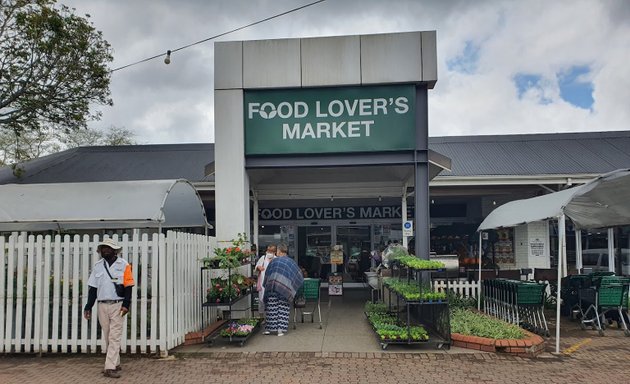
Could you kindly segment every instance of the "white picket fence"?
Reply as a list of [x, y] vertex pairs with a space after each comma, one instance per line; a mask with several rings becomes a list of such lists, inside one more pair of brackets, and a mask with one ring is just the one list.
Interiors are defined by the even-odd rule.
[[[0, 352], [12, 353], [95, 353], [102, 342], [97, 325], [97, 315], [88, 320], [83, 319], [83, 309], [87, 299], [87, 281], [91, 267], [99, 258], [96, 249], [99, 236], [37, 236], [15, 233], [7, 237], [0, 237]], [[211, 237], [170, 231], [166, 234], [112, 237], [123, 246], [122, 257], [131, 263], [136, 285], [129, 314], [126, 318], [121, 349], [133, 353], [157, 353], [166, 354], [168, 350], [182, 344], [186, 333], [202, 328], [202, 289], [199, 275], [200, 259], [212, 254], [217, 242]], [[213, 315], [207, 314], [205, 320]]]
[[457, 294], [463, 297], [470, 297], [477, 298], [478, 290], [478, 283], [475, 281], [463, 281], [455, 279], [454, 280], [448, 279], [450, 280], [433, 280], [433, 287], [434, 291], [445, 292], [447, 288]]

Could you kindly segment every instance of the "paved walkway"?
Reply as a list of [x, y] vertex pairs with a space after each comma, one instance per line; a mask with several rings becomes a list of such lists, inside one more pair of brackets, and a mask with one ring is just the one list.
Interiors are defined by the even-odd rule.
[[[590, 383], [620, 384], [630, 382], [630, 339], [616, 328], [606, 329], [606, 336], [600, 338], [594, 330], [582, 331], [576, 322], [563, 321], [561, 350], [565, 353], [558, 357], [548, 353], [537, 359], [527, 359], [455, 348], [447, 351], [424, 350], [416, 347], [392, 346], [383, 352], [368, 328], [366, 336], [357, 338], [351, 333], [364, 334], [367, 324], [361, 311], [351, 300], [341, 301], [332, 300], [332, 308], [326, 304], [324, 330], [311, 323], [299, 324], [284, 337], [256, 335], [243, 347], [220, 343], [210, 348], [206, 345], [177, 348], [168, 359], [160, 359], [150, 356], [122, 356], [123, 377], [117, 380], [103, 377], [101, 372], [104, 360], [103, 355], [61, 355], [39, 357], [19, 355], [0, 356], [0, 384], [51, 383], [166, 383], [254, 383], [259, 384], [306, 383], [310, 384], [325, 383], [494, 383]], [[329, 310], [335, 307], [335, 302], [350, 310], [345, 314]], [[554, 350], [554, 339], [549, 339], [548, 350]]]
[[272, 383], [276, 384], [287, 383], [349, 383], [519, 383], [627, 383], [630, 377], [630, 339], [611, 331], [606, 337], [569, 338], [563, 343], [564, 349], [580, 344], [572, 353], [560, 357], [548, 356], [537, 359], [525, 359], [485, 353], [460, 354], [406, 353], [376, 352], [372, 353], [256, 352], [213, 352], [205, 354], [186, 354], [168, 359], [159, 359], [148, 357], [123, 357], [123, 378], [118, 380], [105, 378], [101, 373], [103, 358], [99, 356], [45, 357], [41, 358], [18, 356], [0, 357], [0, 383], [8, 384], [41, 383], [105, 383], [109, 382], [132, 383]]

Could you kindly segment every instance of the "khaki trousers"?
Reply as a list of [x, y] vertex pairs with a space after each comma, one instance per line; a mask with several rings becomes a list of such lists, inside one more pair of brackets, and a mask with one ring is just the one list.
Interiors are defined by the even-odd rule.
[[98, 303], [98, 319], [102, 329], [102, 338], [105, 343], [106, 354], [105, 367], [104, 369], [114, 370], [120, 363], [120, 349], [122, 333], [124, 321], [124, 317], [120, 315], [120, 311], [122, 302], [109, 304], [103, 303]]

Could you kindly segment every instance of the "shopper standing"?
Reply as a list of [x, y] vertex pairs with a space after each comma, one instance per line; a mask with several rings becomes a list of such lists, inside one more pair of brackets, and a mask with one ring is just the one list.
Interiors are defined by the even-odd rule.
[[276, 257], [277, 247], [273, 244], [268, 245], [266, 250], [266, 254], [260, 257], [256, 264], [255, 268], [258, 273], [258, 277], [256, 287], [258, 292], [259, 300], [258, 312], [264, 315], [265, 308], [264, 307], [264, 287], [263, 285], [265, 274], [266, 269], [271, 261]]
[[131, 265], [125, 260], [118, 257], [123, 247], [110, 239], [106, 239], [98, 244], [97, 251], [102, 258], [94, 264], [88, 280], [88, 301], [84, 309], [84, 316], [88, 321], [91, 317], [91, 310], [95, 302], [98, 301], [98, 320], [102, 329], [102, 337], [105, 342], [106, 354], [105, 364], [103, 373], [106, 377], [115, 378], [121, 377], [119, 372], [121, 368], [120, 361], [120, 346], [124, 321], [124, 317], [129, 311], [134, 283]]
[[266, 270], [264, 282], [264, 287], [265, 291], [264, 296], [266, 312], [266, 328], [263, 334], [269, 334], [276, 331], [278, 336], [282, 336], [288, 331], [288, 327], [290, 314], [290, 304], [299, 288], [303, 285], [303, 276], [298, 265], [292, 258], [287, 255], [288, 248], [284, 243], [277, 246], [277, 257], [270, 262]]

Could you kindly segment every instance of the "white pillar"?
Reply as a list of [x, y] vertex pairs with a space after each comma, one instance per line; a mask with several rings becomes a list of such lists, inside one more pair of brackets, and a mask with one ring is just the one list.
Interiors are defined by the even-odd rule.
[[560, 294], [560, 286], [562, 275], [562, 264], [564, 257], [562, 254], [564, 251], [563, 245], [565, 234], [565, 216], [566, 215], [562, 214], [558, 219], [558, 254], [557, 277], [556, 318], [556, 339], [555, 352], [558, 353], [560, 352], [560, 315], [561, 317], [560, 310], [561, 299]]
[[582, 258], [582, 244], [581, 239], [582, 231], [580, 230], [576, 230], [575, 232], [576, 246], [576, 268], [578, 273], [581, 273], [581, 271], [583, 267]]
[[228, 245], [231, 240], [237, 238], [237, 233], [245, 233], [248, 238], [250, 233], [249, 180], [245, 167], [244, 145], [243, 90], [237, 90], [215, 90], [214, 102], [215, 106], [215, 184], [216, 218], [216, 235], [218, 246], [223, 247]]
[[608, 228], [608, 257], [609, 271], [614, 273], [615, 269], [615, 259], [614, 238], [614, 228]]
[[478, 311], [482, 310], [481, 309], [481, 280], [482, 258], [482, 236], [483, 232], [479, 231], [479, 244], [478, 261], [479, 259], [478, 268], [478, 280], [477, 299]]
[[[253, 199], [253, 232], [252, 237], [250, 240], [250, 244], [256, 244], [258, 253], [259, 221], [259, 203], [256, 191], [252, 191]], [[256, 255], [256, 259], [259, 254]]]
[[[402, 208], [402, 213], [401, 211], [402, 219], [402, 226], [407, 220], [407, 193], [406, 189], [407, 189], [406, 183], [403, 187], [402, 200], [401, 204]], [[403, 247], [408, 248], [408, 237], [403, 234], [402, 241], [402, 243]], [[404, 229], [403, 232], [404, 234]]]
[[566, 245], [566, 223], [565, 221], [565, 226], [562, 235], [561, 240], [562, 238], [562, 258], [563, 256], [562, 264], [563, 268], [562, 269], [563, 273], [562, 276], [565, 277], [568, 275], [568, 271]]

